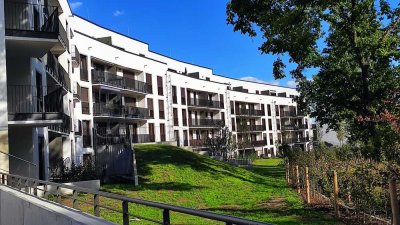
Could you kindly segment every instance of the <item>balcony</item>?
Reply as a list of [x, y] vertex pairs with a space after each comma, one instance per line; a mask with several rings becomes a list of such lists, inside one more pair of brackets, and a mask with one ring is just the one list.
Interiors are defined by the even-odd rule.
[[265, 116], [265, 111], [261, 110], [251, 109], [238, 109], [238, 108], [234, 111], [236, 111], [236, 115], [241, 116], [256, 117], [260, 117]]
[[72, 128], [72, 120], [70, 116], [64, 115], [63, 114], [62, 123], [58, 125], [52, 125], [48, 126], [49, 131], [53, 132], [54, 133], [58, 133], [62, 134], [67, 135], [71, 132]]
[[205, 142], [206, 144], [206, 139], [194, 139], [189, 141], [189, 145], [192, 147], [204, 147]]
[[237, 132], [261, 132], [266, 130], [266, 127], [263, 125], [238, 125], [237, 128]]
[[63, 108], [63, 93], [62, 88], [55, 86], [48, 86], [38, 87], [30, 85], [8, 85], [7, 92], [9, 121], [15, 121], [9, 124], [14, 124], [42, 126], [46, 126], [56, 124], [61, 124], [64, 117]]
[[285, 144], [300, 144], [305, 143], [310, 141], [309, 137], [300, 137], [298, 138], [286, 138], [282, 140], [282, 143]]
[[55, 84], [62, 86], [66, 91], [67, 92], [71, 90], [71, 83], [69, 75], [67, 72], [61, 65], [58, 61], [56, 57], [50, 52], [47, 53], [46, 61], [47, 59], [46, 67], [46, 71], [48, 75], [52, 78], [53, 78]]
[[281, 129], [285, 131], [298, 130], [303, 130], [308, 129], [308, 125], [306, 124], [291, 124], [287, 125], [283, 125], [282, 124]]
[[77, 45], [72, 45], [71, 52], [72, 66], [75, 67], [79, 67], [80, 65], [80, 55], [79, 51], [76, 46]]
[[250, 141], [250, 145], [254, 147], [258, 147], [265, 146], [267, 145], [267, 141], [265, 140], [256, 140], [254, 141]]
[[78, 82], [74, 82], [73, 91], [73, 93], [74, 99], [81, 100], [81, 87]]
[[94, 103], [93, 108], [94, 113], [93, 111], [94, 116], [107, 117], [117, 117], [129, 119], [145, 119], [149, 118], [149, 113], [147, 108], [143, 108], [128, 106], [124, 106], [115, 104], [101, 103]]
[[99, 129], [101, 130], [97, 130], [95, 143], [97, 144], [95, 145], [112, 145], [125, 144], [129, 144], [130, 142], [129, 136], [127, 134], [123, 133], [118, 133], [106, 132], [106, 130], [104, 129]]
[[155, 142], [155, 135], [147, 134], [133, 134], [132, 137], [132, 143], [146, 143]]
[[54, 47], [59, 41], [59, 30], [58, 7], [14, 1], [4, 1], [5, 31], [7, 43], [7, 50], [12, 54], [26, 54], [32, 57], [41, 57], [48, 51]]
[[210, 100], [204, 99], [188, 99], [188, 106], [194, 107], [207, 108], [211, 108], [220, 109], [224, 108], [222, 103], [219, 101]]
[[117, 75], [106, 72], [100, 71], [92, 71], [92, 83], [95, 84], [107, 85], [121, 89], [124, 89], [128, 91], [132, 91], [146, 94], [149, 93], [147, 83], [129, 78], [121, 76], [117, 76]]
[[224, 121], [220, 119], [189, 119], [189, 127], [207, 128], [209, 128], [220, 127], [224, 125]]

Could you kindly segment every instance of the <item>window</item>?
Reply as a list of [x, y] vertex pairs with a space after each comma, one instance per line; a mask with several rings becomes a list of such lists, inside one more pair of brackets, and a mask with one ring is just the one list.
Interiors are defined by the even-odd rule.
[[90, 122], [91, 121], [86, 120], [82, 121], [82, 130], [83, 146], [84, 148], [91, 147], [91, 143], [90, 128]]
[[161, 76], [157, 76], [157, 83], [158, 91], [158, 95], [162, 96], [163, 94], [163, 83], [162, 78]]
[[271, 132], [269, 135], [269, 145], [274, 145], [273, 140], [273, 135]]
[[269, 103], [267, 106], [268, 116], [271, 116], [271, 106]]
[[233, 118], [231, 118], [232, 127], [232, 131], [236, 131], [236, 125], [235, 127], [236, 123], [235, 125], [235, 119]]
[[173, 108], [173, 116], [174, 126], [179, 126], [178, 113], [178, 112], [177, 108]]
[[276, 116], [279, 116], [279, 106], [277, 105], [275, 105]]
[[146, 73], [146, 78], [147, 92], [151, 94], [153, 93], [152, 86], [153, 88], [152, 83], [152, 75], [148, 73]]
[[83, 55], [80, 55], [80, 62], [81, 60], [80, 67], [80, 79], [83, 81], [88, 81], [88, 72], [87, 61], [87, 57]]
[[165, 119], [164, 103], [164, 102], [163, 100], [159, 100], [159, 118], [161, 119]]
[[230, 101], [231, 114], [234, 114], [234, 105], [233, 101]]
[[280, 120], [278, 119], [276, 120], [277, 126], [277, 130], [280, 130], [281, 128]]
[[267, 129], [266, 128], [266, 123], [265, 119], [262, 119], [262, 122], [263, 130]]
[[187, 118], [186, 109], [182, 109], [182, 114], [183, 126], [187, 126]]
[[176, 86], [172, 86], [172, 99], [174, 104], [177, 104], [177, 90]]
[[90, 114], [89, 109], [89, 89], [87, 88], [81, 87], [81, 98], [82, 110], [82, 114]]
[[188, 134], [187, 130], [184, 130], [183, 132], [183, 136], [184, 146], [188, 146]]
[[153, 99], [149, 98], [147, 100], [147, 105], [149, 116], [150, 118], [154, 118], [154, 108]]
[[165, 128], [165, 124], [162, 124], [161, 122], [160, 127], [160, 137], [162, 142], [165, 142], [166, 141]]
[[224, 108], [224, 98], [223, 94], [220, 94], [220, 101], [219, 106], [220, 108]]
[[270, 119], [268, 119], [268, 126], [269, 130], [272, 130], [272, 120]]
[[186, 105], [186, 99], [185, 88], [181, 88], [181, 103], [182, 105]]
[[155, 133], [154, 124], [152, 123], [147, 124], [149, 125], [149, 138], [150, 142], [155, 142]]

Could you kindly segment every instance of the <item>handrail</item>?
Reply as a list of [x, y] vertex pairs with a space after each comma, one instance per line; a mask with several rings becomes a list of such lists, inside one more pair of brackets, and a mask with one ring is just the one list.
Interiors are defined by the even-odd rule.
[[37, 165], [31, 162], [26, 160], [13, 155], [8, 153], [6, 153], [2, 151], [0, 151], [1, 154], [6, 154], [4, 155], [10, 156], [14, 158], [24, 162], [32, 165], [36, 167]]
[[[50, 185], [57, 188], [57, 193], [50, 193], [56, 195], [56, 199], [58, 203], [62, 204], [61, 197], [65, 197], [60, 192], [60, 188], [70, 189], [74, 193], [72, 197], [74, 203], [72, 207], [77, 208], [79, 207], [75, 203], [82, 200], [76, 199], [79, 192], [93, 195], [93, 201], [85, 202], [87, 204], [92, 204], [94, 208], [94, 212], [95, 216], [100, 216], [100, 207], [122, 213], [123, 224], [129, 224], [129, 216], [140, 218], [149, 221], [166, 225], [170, 225], [170, 211], [181, 213], [226, 223], [226, 225], [269, 225], [269, 223], [265, 223], [243, 219], [237, 217], [199, 210], [183, 207], [168, 204], [128, 197], [112, 193], [97, 191], [89, 189], [41, 180], [0, 172], [1, 177], [0, 178], [1, 184], [15, 189], [15, 183], [13, 187], [10, 183], [14, 179], [18, 179], [17, 189], [31, 195], [30, 188], [34, 189], [33, 195], [37, 195], [37, 190], [43, 190], [38, 188], [38, 185], [44, 185], [44, 196], [46, 199], [49, 193], [47, 185]], [[128, 210], [128, 203], [138, 204], [163, 210], [163, 221], [161, 222], [151, 219], [131, 214]], [[113, 209], [107, 206], [100, 204], [100, 197], [103, 197], [121, 201], [122, 205], [122, 211]]]

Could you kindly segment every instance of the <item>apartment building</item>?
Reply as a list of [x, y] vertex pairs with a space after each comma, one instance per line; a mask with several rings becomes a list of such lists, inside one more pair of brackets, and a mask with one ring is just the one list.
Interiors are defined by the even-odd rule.
[[253, 152], [259, 155], [276, 156], [278, 145], [286, 144], [307, 150], [312, 148], [311, 139], [313, 135], [310, 118], [299, 111], [293, 99], [298, 94], [295, 89], [234, 79], [214, 74], [210, 68], [185, 62], [151, 51], [148, 44], [103, 27], [72, 13], [66, 0], [7, 0], [0, 5], [5, 17], [1, 19], [0, 46], [1, 54], [0, 67], [2, 104], [1, 131], [2, 148], [0, 155], [1, 169], [13, 173], [49, 180], [51, 169], [61, 164], [68, 165], [93, 161], [102, 168], [107, 168], [106, 173], [127, 174], [132, 172], [132, 143], [164, 143], [173, 144], [197, 151], [206, 151], [205, 141], [215, 135], [221, 127], [228, 126], [239, 146], [235, 154], [247, 154]]

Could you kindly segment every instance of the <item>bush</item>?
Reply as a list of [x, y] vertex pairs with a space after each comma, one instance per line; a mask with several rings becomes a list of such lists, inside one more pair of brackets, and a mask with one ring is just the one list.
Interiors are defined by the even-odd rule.
[[85, 162], [84, 164], [80, 165], [75, 165], [74, 163], [69, 167], [65, 166], [63, 163], [56, 167], [52, 174], [52, 180], [56, 182], [62, 183], [71, 182], [83, 181], [90, 180], [99, 179], [99, 176], [94, 165], [94, 163], [90, 162]]

